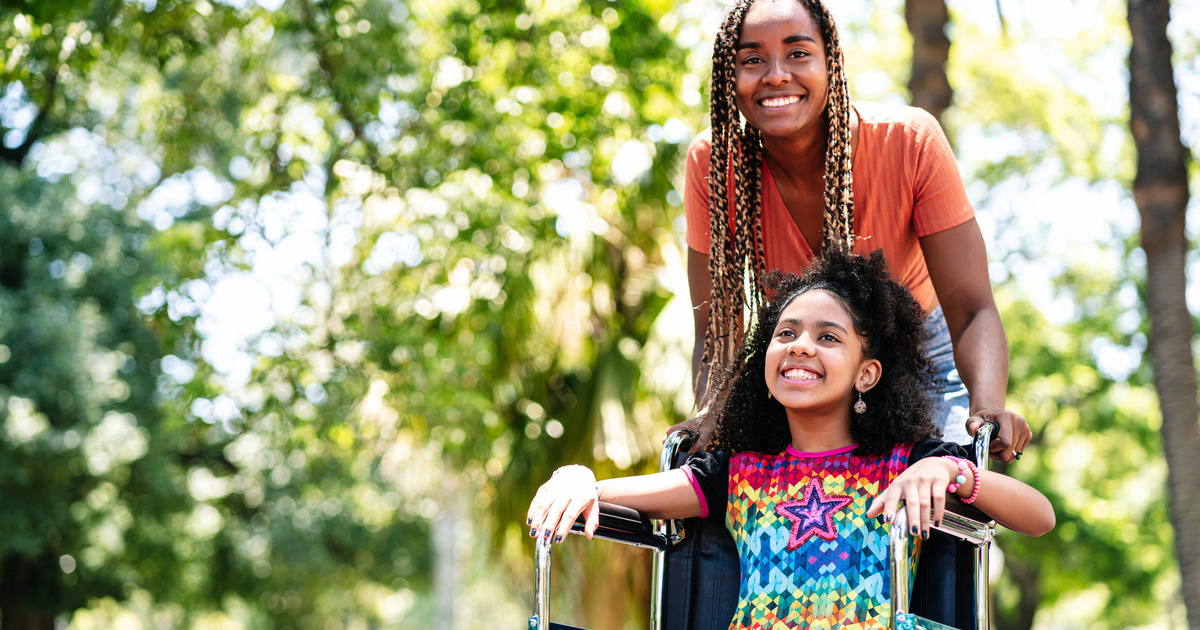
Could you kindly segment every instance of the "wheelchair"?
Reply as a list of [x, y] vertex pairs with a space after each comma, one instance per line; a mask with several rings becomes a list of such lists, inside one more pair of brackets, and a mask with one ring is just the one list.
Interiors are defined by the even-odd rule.
[[[736, 610], [740, 584], [739, 557], [732, 537], [724, 525], [724, 510], [716, 510], [706, 518], [660, 521], [628, 508], [601, 502], [596, 538], [652, 549], [653, 553], [649, 630], [727, 630]], [[979, 510], [949, 496], [941, 523], [923, 544], [911, 591], [908, 578], [907, 513], [899, 509], [889, 532], [892, 614], [889, 627], [896, 630], [987, 630], [989, 626], [989, 551], [995, 532], [995, 523]], [[529, 630], [584, 630], [550, 621], [549, 603], [552, 542], [547, 538], [537, 537], [535, 548], [535, 582], [534, 609], [529, 621]], [[660, 471], [666, 471], [683, 464], [694, 435], [686, 431], [675, 431], [665, 440], [659, 464]], [[981, 470], [988, 465], [988, 445], [997, 425], [985, 422], [974, 439], [974, 460]], [[583, 534], [582, 516], [572, 527], [571, 533]]]

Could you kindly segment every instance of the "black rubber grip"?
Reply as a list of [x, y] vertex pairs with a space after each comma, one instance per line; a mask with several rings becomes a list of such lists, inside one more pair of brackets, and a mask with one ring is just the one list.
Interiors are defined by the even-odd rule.
[[[662, 549], [666, 547], [665, 537], [655, 533], [649, 517], [638, 511], [622, 506], [601, 502], [598, 526], [594, 536], [623, 543]], [[585, 524], [584, 515], [580, 515], [572, 527], [572, 531], [582, 534]]]

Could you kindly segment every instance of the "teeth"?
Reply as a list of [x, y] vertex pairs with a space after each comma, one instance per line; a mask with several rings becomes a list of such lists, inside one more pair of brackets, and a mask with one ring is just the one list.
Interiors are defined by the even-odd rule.
[[798, 96], [790, 96], [788, 97], [781, 97], [761, 100], [761, 105], [768, 107], [783, 107], [798, 102], [801, 98]]
[[801, 380], [814, 380], [820, 377], [819, 375], [813, 372], [799, 368], [793, 368], [784, 371], [783, 376], [787, 378]]

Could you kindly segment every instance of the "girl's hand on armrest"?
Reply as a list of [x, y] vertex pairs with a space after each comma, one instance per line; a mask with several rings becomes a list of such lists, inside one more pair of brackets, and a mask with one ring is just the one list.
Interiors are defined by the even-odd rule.
[[577, 517], [582, 513], [586, 512], [584, 533], [590, 540], [598, 526], [599, 502], [597, 483], [593, 472], [584, 466], [572, 465], [558, 469], [551, 478], [539, 488], [530, 506], [527, 517], [531, 537], [545, 537], [559, 544], [565, 539]]
[[928, 538], [931, 527], [940, 524], [944, 510], [947, 487], [959, 472], [956, 466], [951, 460], [940, 457], [930, 457], [919, 461], [908, 468], [900, 475], [874, 500], [866, 514], [870, 518], [883, 514], [885, 521], [891, 523], [894, 519], [900, 500], [904, 501], [908, 519], [910, 534]]
[[[1013, 478], [996, 472], [969, 470], [963, 471], [965, 482], [957, 487], [955, 493], [964, 498], [976, 495], [974, 506], [1009, 529], [1030, 536], [1040, 536], [1051, 530], [1055, 524], [1055, 514], [1049, 500], [1033, 487]], [[886, 522], [893, 522], [899, 501], [904, 500], [910, 526], [910, 534], [928, 536], [929, 524], [938, 525], [942, 519], [949, 482], [961, 472], [952, 458], [932, 457], [918, 462], [905, 471], [875, 499], [867, 513], [868, 518], [883, 514]]]

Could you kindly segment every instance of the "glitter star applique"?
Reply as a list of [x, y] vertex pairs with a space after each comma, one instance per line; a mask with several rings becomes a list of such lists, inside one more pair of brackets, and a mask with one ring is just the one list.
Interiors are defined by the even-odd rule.
[[834, 514], [852, 502], [852, 498], [845, 496], [825, 496], [821, 481], [814, 479], [807, 486], [801, 499], [779, 503], [775, 508], [775, 512], [791, 521], [792, 525], [790, 538], [787, 547], [790, 552], [806, 543], [814, 534], [827, 541], [836, 540], [837, 530], [833, 518]]

